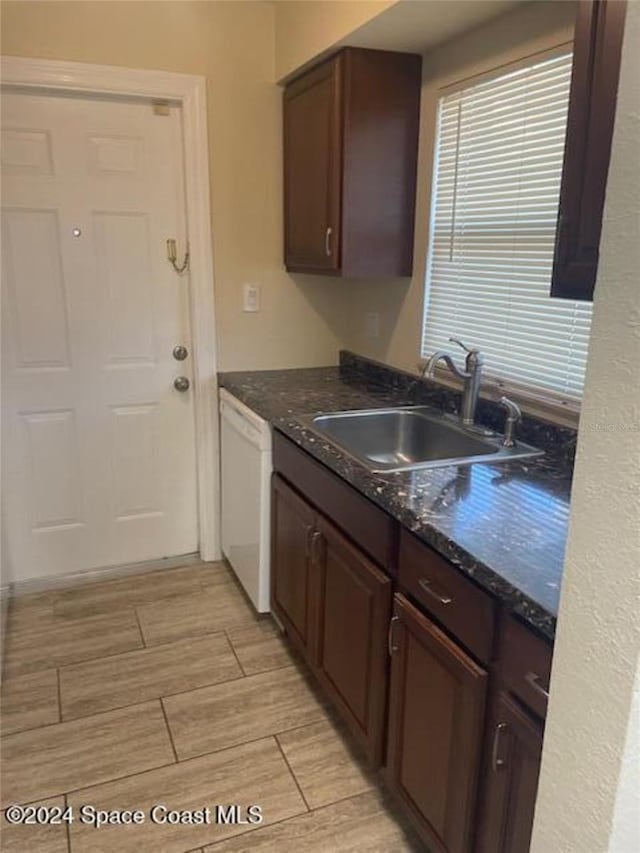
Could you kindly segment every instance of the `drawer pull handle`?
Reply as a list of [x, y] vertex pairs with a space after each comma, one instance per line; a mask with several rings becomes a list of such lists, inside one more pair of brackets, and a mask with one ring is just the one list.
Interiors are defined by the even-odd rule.
[[538, 693], [543, 696], [546, 701], [549, 697], [549, 691], [543, 687], [540, 681], [540, 676], [530, 670], [525, 677], [525, 681]]
[[392, 657], [394, 652], [398, 650], [398, 646], [393, 644], [393, 627], [395, 622], [400, 620], [398, 616], [392, 616], [389, 623], [387, 640], [388, 642], [388, 652], [390, 657]]
[[502, 722], [497, 724], [494, 733], [492, 752], [492, 766], [495, 773], [505, 766], [506, 762], [504, 758], [500, 757], [499, 750], [502, 733], [508, 728], [508, 723]]
[[433, 589], [429, 580], [421, 577], [418, 582], [420, 587], [433, 598], [443, 605], [448, 605], [453, 602], [453, 598], [445, 594], [440, 593]]

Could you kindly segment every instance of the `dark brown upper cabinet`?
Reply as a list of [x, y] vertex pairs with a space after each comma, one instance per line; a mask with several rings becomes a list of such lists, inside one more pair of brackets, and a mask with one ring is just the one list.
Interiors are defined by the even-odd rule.
[[614, 123], [626, 3], [622, 0], [580, 0], [576, 22], [572, 76], [566, 141], [551, 289], [551, 297], [592, 300], [597, 272], [602, 219]]
[[287, 84], [284, 94], [284, 180], [285, 264], [288, 271], [350, 277], [405, 276], [412, 275], [414, 222], [421, 80], [421, 57], [417, 55], [347, 47], [334, 56]]

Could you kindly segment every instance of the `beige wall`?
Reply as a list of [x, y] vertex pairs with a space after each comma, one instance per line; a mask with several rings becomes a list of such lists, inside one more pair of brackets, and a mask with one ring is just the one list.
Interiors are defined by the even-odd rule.
[[[296, 281], [286, 274], [282, 266], [281, 141], [280, 92], [274, 81], [274, 7], [262, 2], [2, 2], [2, 53], [200, 74], [207, 78], [215, 287], [220, 369], [262, 368], [335, 364], [344, 322], [343, 289], [339, 282]], [[244, 314], [241, 309], [242, 283], [258, 281], [262, 286], [262, 310], [256, 314]]]
[[[572, 3], [536, 3], [510, 13], [432, 53], [425, 65], [416, 232], [415, 274], [412, 280], [352, 282], [287, 274], [282, 266], [281, 143], [280, 91], [274, 79], [311, 58], [395, 3], [385, 2], [224, 2], [63, 2], [30, 2], [8, 0], [2, 4], [2, 53], [195, 73], [207, 77], [215, 286], [220, 370], [333, 364], [342, 345], [413, 371], [417, 363], [427, 237], [437, 87], [571, 37]], [[256, 314], [242, 313], [242, 283], [260, 282], [262, 310]], [[365, 314], [372, 310], [381, 314], [380, 337], [374, 341], [365, 337]]]
[[[417, 203], [416, 212], [414, 276], [408, 279], [353, 282], [350, 286], [351, 299], [349, 333], [346, 343], [350, 349], [410, 371], [416, 371], [418, 365], [430, 208], [431, 182], [438, 93], [439, 88], [487, 71], [537, 52], [572, 40], [575, 8], [571, 1], [527, 4], [465, 35], [451, 41], [424, 57]], [[365, 318], [368, 311], [380, 313], [380, 336], [376, 339], [366, 338]]]
[[319, 54], [325, 51], [356, 29], [397, 3], [384, 0], [274, 0], [276, 22], [275, 67], [276, 78], [280, 80], [307, 63]]
[[640, 684], [640, 657], [636, 673], [625, 744], [617, 793], [609, 846], [611, 853], [619, 851], [640, 851]]
[[638, 824], [640, 761], [637, 737], [629, 732], [640, 643], [638, 600], [640, 573], [640, 455], [637, 450], [640, 433], [640, 290], [637, 285], [640, 259], [640, 83], [636, 66], [640, 48], [640, 2], [628, 3], [616, 122], [607, 190], [586, 382], [584, 393], [561, 599], [532, 852], [595, 853], [635, 853], [640, 835]]

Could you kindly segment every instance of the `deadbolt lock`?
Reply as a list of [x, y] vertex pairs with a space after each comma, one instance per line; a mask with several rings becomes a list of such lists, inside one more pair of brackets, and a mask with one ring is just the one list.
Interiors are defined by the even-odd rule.
[[173, 350], [173, 356], [175, 360], [181, 361], [185, 360], [188, 356], [188, 351], [186, 347], [182, 345], [176, 345]]

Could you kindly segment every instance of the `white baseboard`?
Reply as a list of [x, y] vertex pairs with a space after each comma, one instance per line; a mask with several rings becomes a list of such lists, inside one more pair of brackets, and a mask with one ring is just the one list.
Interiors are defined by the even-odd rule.
[[5, 595], [5, 590], [9, 590], [9, 597], [20, 597], [29, 594], [70, 587], [93, 582], [146, 573], [163, 569], [169, 569], [200, 563], [201, 559], [199, 553], [194, 553], [168, 558], [123, 565], [86, 570], [67, 574], [12, 582], [8, 587], [3, 588], [3, 599]]

